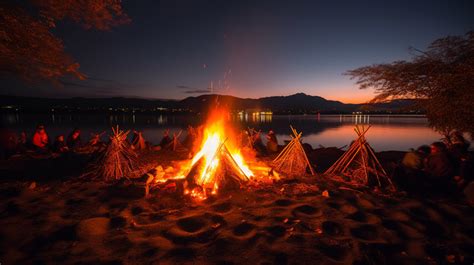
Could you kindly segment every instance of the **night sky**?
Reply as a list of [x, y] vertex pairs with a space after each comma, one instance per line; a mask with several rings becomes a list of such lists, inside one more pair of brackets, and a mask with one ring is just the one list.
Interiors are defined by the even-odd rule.
[[461, 35], [474, 28], [474, 1], [447, 0], [443, 1], [239, 1], [155, 0], [142, 1], [123, 0], [124, 8], [132, 20], [130, 24], [114, 28], [109, 32], [87, 30], [67, 22], [61, 22], [55, 33], [64, 40], [66, 49], [81, 65], [81, 70], [90, 77], [88, 81], [68, 80], [65, 87], [59, 88], [48, 85], [26, 85], [4, 81], [0, 93], [9, 94], [59, 97], [68, 96], [128, 96], [150, 98], [169, 98], [178, 99], [208, 93], [228, 94], [241, 97], [257, 97], [292, 94], [300, 92], [346, 102], [362, 102], [369, 99], [374, 93], [369, 90], [359, 90], [347, 76], [342, 75], [345, 71], [370, 64], [410, 58], [409, 46], [424, 49], [432, 40], [449, 35]]

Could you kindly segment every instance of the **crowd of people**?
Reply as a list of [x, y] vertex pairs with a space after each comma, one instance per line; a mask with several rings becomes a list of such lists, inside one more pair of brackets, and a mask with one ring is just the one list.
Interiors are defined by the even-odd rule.
[[[419, 191], [420, 187], [441, 192], [451, 192], [455, 190], [464, 189], [473, 181], [474, 171], [474, 159], [469, 151], [470, 143], [458, 132], [454, 132], [443, 142], [434, 142], [429, 146], [423, 145], [406, 153], [393, 175], [395, 181], [402, 190], [411, 191]], [[80, 151], [89, 148], [99, 148], [105, 145], [101, 140], [103, 133], [93, 134], [87, 142], [82, 141], [81, 129], [74, 128], [67, 136], [59, 134], [52, 141], [43, 125], [38, 125], [32, 136], [28, 137], [24, 131], [17, 135], [11, 133], [6, 137], [2, 136], [2, 157], [7, 158], [16, 154], [23, 154], [27, 152], [34, 152], [38, 154], [64, 153]], [[163, 138], [156, 147], [145, 141], [140, 131], [133, 131], [133, 135], [130, 143], [132, 148], [139, 149], [175, 149], [177, 145], [181, 145], [189, 150], [194, 150], [198, 138], [202, 136], [202, 130], [198, 127], [189, 127], [183, 144], [177, 140], [182, 133], [170, 135], [169, 130], [165, 130]], [[277, 153], [279, 149], [277, 137], [273, 130], [269, 130], [265, 137], [266, 143], [262, 140], [261, 131], [246, 129], [239, 133], [237, 141], [243, 146], [248, 146], [256, 151], [258, 155], [269, 155]]]
[[19, 135], [9, 132], [4, 138], [2, 146], [2, 157], [7, 158], [16, 154], [23, 154], [29, 152], [33, 152], [39, 154], [62, 153], [66, 153], [72, 151], [78, 151], [83, 148], [92, 147], [100, 147], [104, 144], [100, 139], [100, 134], [93, 134], [88, 142], [83, 142], [81, 138], [81, 130], [77, 128], [73, 129], [67, 137], [67, 138], [62, 134], [58, 135], [52, 140], [46, 131], [45, 126], [43, 125], [38, 125], [32, 136], [29, 138], [26, 132], [22, 131]]
[[[6, 143], [2, 143], [2, 157], [7, 158], [16, 154], [23, 154], [29, 152], [33, 152], [39, 154], [64, 153], [81, 151], [87, 148], [103, 147], [104, 143], [101, 140], [101, 136], [105, 133], [93, 134], [87, 142], [83, 142], [80, 128], [75, 128], [69, 133], [67, 137], [63, 134], [58, 135], [52, 140], [46, 130], [44, 125], [38, 125], [31, 137], [27, 137], [27, 132], [23, 131], [18, 135], [11, 132], [1, 138]], [[134, 130], [130, 143], [132, 148], [141, 150], [145, 149], [162, 150], [166, 150], [170, 149], [174, 150], [178, 147], [185, 147], [190, 150], [194, 150], [196, 142], [195, 140], [202, 136], [202, 128], [189, 126], [183, 145], [178, 139], [182, 132], [170, 134], [169, 130], [165, 130], [161, 141], [155, 146], [143, 139], [142, 132]], [[271, 130], [266, 134], [266, 145], [262, 140], [261, 131], [256, 131], [252, 129], [245, 129], [238, 137], [242, 146], [248, 146], [256, 150], [261, 156], [278, 152], [278, 141], [275, 133]]]
[[394, 174], [397, 182], [402, 189], [407, 190], [420, 190], [420, 188], [428, 188], [433, 191], [448, 193], [457, 190], [462, 190], [466, 188], [468, 184], [472, 182], [474, 173], [473, 168], [473, 164], [474, 160], [470, 152], [468, 151], [470, 144], [463, 136], [460, 132], [454, 132], [442, 142], [433, 142], [430, 146], [424, 145], [417, 148], [406, 153], [398, 169]]

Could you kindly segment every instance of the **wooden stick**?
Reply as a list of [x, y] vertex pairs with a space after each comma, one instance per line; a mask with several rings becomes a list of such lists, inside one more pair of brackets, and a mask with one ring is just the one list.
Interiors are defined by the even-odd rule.
[[308, 167], [309, 167], [311, 174], [311, 175], [315, 175], [315, 174], [312, 167], [310, 162], [307, 156], [305, 151], [300, 142], [298, 142], [298, 147], [302, 153], [306, 161]]
[[[216, 151], [213, 155], [212, 159], [209, 162], [208, 166], [204, 169], [203, 174], [204, 176], [208, 174], [207, 173], [209, 169], [210, 166], [214, 160], [217, 156], [217, 155], [221, 150], [224, 145], [226, 140], [228, 139], [226, 138], [219, 146], [216, 150]], [[200, 185], [202, 186], [204, 185], [204, 181], [203, 179]]]
[[364, 164], [362, 164], [364, 171], [366, 179], [365, 178], [365, 183], [367, 186], [369, 178], [369, 176], [368, 178], [367, 165], [366, 163], [365, 152], [367, 152], [362, 149], [366, 147], [364, 145], [362, 148], [361, 146], [361, 151], [362, 163]]
[[229, 155], [229, 157], [234, 164], [234, 167], [236, 167], [246, 179], [248, 181], [250, 178], [250, 176], [247, 176], [243, 170], [238, 164], [235, 160], [232, 155], [228, 149], [226, 145], [224, 145], [224, 152], [225, 152], [228, 157]]

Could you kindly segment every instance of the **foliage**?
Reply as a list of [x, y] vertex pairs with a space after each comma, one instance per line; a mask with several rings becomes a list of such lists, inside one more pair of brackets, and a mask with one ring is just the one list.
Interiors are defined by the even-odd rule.
[[424, 51], [417, 50], [410, 61], [397, 61], [386, 64], [377, 64], [358, 68], [345, 73], [355, 79], [361, 89], [373, 87], [378, 95], [371, 102], [378, 102], [400, 98], [410, 98], [417, 99], [418, 104], [426, 110], [429, 121], [435, 129], [445, 134], [453, 130], [460, 130], [474, 135], [474, 32], [469, 32], [463, 36], [450, 36], [436, 40]]
[[17, 76], [28, 81], [40, 81], [44, 80], [59, 83], [59, 78], [69, 74], [83, 80], [86, 76], [79, 71], [79, 64], [69, 55], [65, 51], [62, 41], [52, 33], [57, 21], [69, 19], [87, 29], [108, 30], [115, 26], [128, 23], [129, 19], [122, 10], [120, 0], [32, 0], [23, 5], [16, 2], [0, 4], [0, 74]]

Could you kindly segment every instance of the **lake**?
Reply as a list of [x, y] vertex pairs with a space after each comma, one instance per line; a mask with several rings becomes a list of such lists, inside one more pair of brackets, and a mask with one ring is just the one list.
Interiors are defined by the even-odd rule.
[[[237, 115], [229, 121], [237, 128], [253, 128], [266, 132], [271, 129], [275, 131], [280, 145], [290, 138], [290, 125], [303, 133], [303, 142], [311, 144], [315, 148], [320, 146], [329, 147], [342, 147], [349, 144], [356, 136], [354, 125], [358, 124], [371, 125], [366, 137], [376, 151], [383, 151], [394, 150], [403, 151], [440, 140], [442, 136], [429, 127], [426, 117], [419, 115], [280, 115], [271, 115], [263, 113], [255, 115]], [[79, 114], [68, 115], [62, 114], [37, 115], [29, 114], [1, 114], [2, 124], [16, 132], [25, 131], [31, 136], [37, 123], [44, 124], [50, 137], [54, 137], [60, 134], [68, 135], [74, 127], [79, 127], [82, 131], [82, 139], [87, 140], [92, 132], [110, 132], [111, 126], [118, 125], [124, 129], [134, 129], [141, 130], [146, 140], [156, 144], [161, 140], [164, 130], [168, 129], [172, 132], [177, 132], [181, 130], [185, 130], [188, 125], [199, 125], [205, 118], [201, 116], [178, 115], [120, 114], [116, 115], [100, 114], [91, 115]]]

